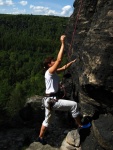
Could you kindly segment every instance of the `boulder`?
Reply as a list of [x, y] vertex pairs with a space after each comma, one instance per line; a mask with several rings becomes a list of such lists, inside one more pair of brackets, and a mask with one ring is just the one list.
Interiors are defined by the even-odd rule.
[[44, 108], [42, 108], [42, 98], [44, 97], [36, 95], [35, 96], [28, 98], [25, 105], [19, 112], [20, 117], [22, 118], [24, 122], [28, 122], [32, 121], [30, 122], [34, 121], [33, 122], [37, 120], [41, 123], [43, 121], [44, 117], [44, 112], [45, 114]]
[[94, 134], [96, 138], [98, 141], [98, 142], [101, 146], [102, 147], [107, 150], [113, 150], [113, 116], [110, 114], [103, 114], [101, 115], [100, 115], [98, 120], [95, 120], [92, 122]]
[[61, 148], [60, 146], [60, 150], [81, 150], [80, 143], [80, 136], [78, 130], [72, 130], [69, 132], [68, 133], [66, 137], [62, 143]]
[[60, 150], [57, 148], [51, 147], [51, 146], [47, 144], [48, 145], [42, 145], [42, 144], [38, 142], [34, 142], [29, 146], [30, 147], [25, 150]]

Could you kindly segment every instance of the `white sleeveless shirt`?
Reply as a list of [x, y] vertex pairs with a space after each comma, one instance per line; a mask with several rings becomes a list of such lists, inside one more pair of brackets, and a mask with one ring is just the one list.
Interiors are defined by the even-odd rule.
[[48, 72], [50, 71], [48, 69], [45, 73], [45, 83], [46, 89], [45, 93], [48, 94], [53, 93], [57, 93], [58, 92], [59, 84], [59, 78], [57, 74], [57, 73], [52, 74]]

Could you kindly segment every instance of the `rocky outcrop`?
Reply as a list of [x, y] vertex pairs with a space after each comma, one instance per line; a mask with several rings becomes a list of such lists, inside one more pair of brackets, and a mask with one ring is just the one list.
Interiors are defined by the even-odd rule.
[[[113, 77], [113, 50], [112, 52], [113, 44], [112, 45], [113, 37], [113, 32], [112, 28], [113, 22], [112, 23], [113, 15], [113, 9], [112, 11], [113, 2], [110, 0], [109, 2], [105, 0], [104, 1], [98, 0], [93, 1], [91, 0], [86, 0], [88, 1], [84, 1], [83, 0], [82, 7], [79, 19], [77, 23], [76, 32], [74, 36], [73, 37], [73, 42], [71, 46], [72, 48], [69, 53], [71, 54], [69, 58], [70, 60], [74, 57], [78, 58], [77, 59], [77, 62], [73, 68], [72, 72], [76, 87], [77, 90], [79, 94], [79, 99], [82, 105], [83, 104], [85, 103], [90, 104], [98, 107], [100, 106], [102, 110], [108, 112], [112, 113], [113, 111], [113, 101], [112, 103], [113, 95], [113, 81], [112, 83]], [[74, 4], [75, 10], [71, 17], [70, 18], [70, 23], [69, 28], [67, 31], [67, 35], [68, 39], [72, 38], [71, 32], [74, 31], [74, 25], [76, 21], [76, 16], [80, 5], [80, 1], [76, 0]], [[68, 42], [69, 40], [67, 40], [68, 44], [67, 47], [72, 42]]]
[[26, 105], [21, 109], [19, 113], [14, 116], [7, 124], [7, 127], [5, 124], [4, 128], [0, 128], [0, 150], [20, 150], [24, 147], [28, 147], [28, 145], [34, 141], [39, 133], [40, 127], [44, 118], [44, 110], [41, 109], [42, 99], [42, 97], [37, 95], [36, 95], [32, 97], [27, 99]]
[[36, 95], [35, 96], [28, 98], [24, 107], [24, 108], [21, 109], [19, 113], [20, 116], [24, 121], [35, 120], [37, 116], [37, 120], [39, 120], [39, 122], [42, 122], [44, 118], [44, 110], [43, 109], [45, 108], [42, 108], [42, 98], [44, 97]]
[[[74, 11], [70, 18], [69, 25], [68, 23], [68, 28], [66, 31], [67, 39], [67, 43], [66, 47], [68, 60], [76, 58], [77, 62], [74, 64], [70, 70], [75, 86], [75, 94], [77, 93], [81, 109], [82, 115], [89, 116], [90, 120], [92, 120], [93, 124], [92, 129], [90, 134], [97, 142], [102, 147], [109, 150], [112, 149], [110, 141], [113, 141], [113, 137], [112, 130], [113, 122], [111, 121], [113, 117], [113, 81], [112, 83], [113, 77], [113, 32], [113, 0], [106, 1], [108, 0], [88, 0], [84, 1], [76, 0], [74, 3]], [[95, 148], [93, 144], [88, 147], [88, 136], [82, 144], [82, 149], [86, 150]], [[82, 8], [80, 14], [77, 24], [76, 23], [76, 17], [80, 7], [82, 1]], [[74, 36], [72, 35], [74, 31]], [[92, 143], [90, 138], [90, 143]], [[108, 141], [107, 138], [105, 138], [108, 137]], [[95, 144], [96, 146], [96, 141]]]
[[113, 116], [110, 114], [103, 114], [105, 115], [100, 115], [98, 120], [95, 120], [92, 122], [94, 134], [97, 138], [99, 144], [107, 150], [112, 150], [113, 148], [113, 143], [112, 145], [113, 141]]
[[49, 145], [50, 144], [42, 145], [42, 144], [38, 142], [34, 142], [25, 150], [34, 150], [32, 149], [37, 150], [71, 150], [69, 149], [74, 150], [81, 150], [80, 143], [80, 136], [78, 130], [73, 130], [69, 132], [68, 132], [66, 136], [61, 144], [60, 148], [56, 148]]

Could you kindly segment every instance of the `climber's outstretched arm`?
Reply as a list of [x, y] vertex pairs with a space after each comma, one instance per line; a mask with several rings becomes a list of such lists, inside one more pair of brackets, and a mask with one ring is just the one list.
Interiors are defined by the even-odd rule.
[[71, 66], [71, 64], [75, 62], [76, 60], [76, 59], [72, 61], [71, 61], [62, 67], [57, 69], [57, 71], [58, 73], [65, 70]]
[[52, 64], [49, 64], [49, 73], [53, 74], [56, 70], [57, 72], [57, 69], [60, 64], [62, 60], [64, 49], [64, 45], [65, 37], [67, 36], [63, 35], [60, 37], [61, 45], [60, 50], [59, 50], [56, 61], [55, 60], [54, 64], [50, 65]]

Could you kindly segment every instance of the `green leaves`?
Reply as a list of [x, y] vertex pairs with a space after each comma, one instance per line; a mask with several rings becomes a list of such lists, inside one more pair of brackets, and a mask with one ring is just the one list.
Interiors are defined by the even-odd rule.
[[7, 103], [7, 109], [8, 113], [12, 116], [16, 113], [24, 106], [26, 97], [25, 96], [25, 88], [24, 90], [22, 84], [18, 83], [17, 82], [16, 86], [12, 92], [11, 91], [10, 99]]
[[43, 95], [45, 91], [44, 79], [43, 70], [43, 61], [45, 57], [50, 55], [55, 56], [58, 52], [60, 44], [59, 38], [65, 29], [63, 24], [67, 24], [68, 18], [64, 17], [45, 16], [27, 15], [4, 15], [0, 14], [0, 110], [5, 109], [6, 110], [8, 114], [13, 115], [23, 106], [27, 97], [35, 95]]

